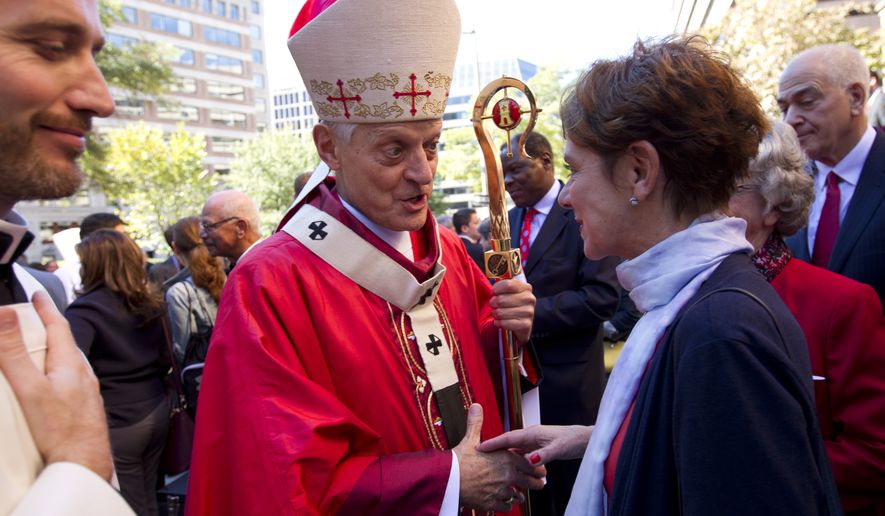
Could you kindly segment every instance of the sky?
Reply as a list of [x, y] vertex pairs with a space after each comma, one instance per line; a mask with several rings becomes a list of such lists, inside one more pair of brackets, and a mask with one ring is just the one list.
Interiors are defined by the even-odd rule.
[[[552, 64], [574, 69], [584, 68], [595, 59], [627, 54], [636, 38], [660, 37], [673, 31], [672, 0], [456, 0], [461, 14], [462, 37], [460, 43], [459, 60], [484, 61], [504, 57], [516, 57], [538, 65]], [[304, 0], [265, 0], [265, 42], [271, 91], [300, 84], [298, 73], [286, 46], [289, 30]]]

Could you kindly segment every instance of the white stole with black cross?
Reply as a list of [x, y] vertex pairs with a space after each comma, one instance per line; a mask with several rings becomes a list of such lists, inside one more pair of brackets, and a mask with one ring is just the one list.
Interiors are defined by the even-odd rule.
[[281, 229], [335, 269], [362, 287], [402, 310], [410, 320], [425, 369], [441, 415], [448, 442], [452, 447], [462, 439], [466, 429], [466, 414], [462, 403], [458, 378], [450, 347], [445, 341], [445, 334], [439, 313], [434, 301], [447, 271], [441, 262], [441, 251], [431, 277], [420, 283], [411, 273], [335, 218], [311, 205], [305, 203]]

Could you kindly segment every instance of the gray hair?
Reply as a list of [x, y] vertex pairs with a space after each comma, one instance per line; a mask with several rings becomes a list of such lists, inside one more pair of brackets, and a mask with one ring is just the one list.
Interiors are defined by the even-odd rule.
[[826, 77], [829, 83], [841, 88], [845, 88], [856, 83], [862, 84], [866, 99], [869, 94], [869, 68], [863, 55], [853, 46], [846, 44], [826, 44], [811, 48], [799, 54], [800, 55], [808, 53], [812, 57], [820, 60], [822, 66], [826, 71]]
[[806, 171], [807, 160], [801, 149], [794, 129], [788, 124], [780, 120], [771, 119], [771, 129], [764, 137], [760, 144], [758, 154], [750, 163], [750, 183], [758, 186], [760, 193], [766, 201], [765, 214], [776, 208], [782, 215], [775, 229], [784, 237], [790, 236], [806, 225], [809, 211], [814, 197], [814, 181]]
[[321, 120], [320, 123], [330, 128], [337, 138], [344, 143], [349, 143], [355, 130], [358, 126], [358, 124], [347, 122], [333, 122]]

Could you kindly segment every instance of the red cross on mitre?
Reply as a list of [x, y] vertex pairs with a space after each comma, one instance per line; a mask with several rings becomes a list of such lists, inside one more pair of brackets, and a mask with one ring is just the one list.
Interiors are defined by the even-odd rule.
[[348, 101], [356, 101], [357, 103], [361, 102], [361, 97], [358, 95], [351, 97], [345, 96], [343, 89], [343, 81], [339, 79], [337, 82], [341, 97], [333, 97], [330, 95], [326, 97], [328, 102], [338, 101], [342, 102], [344, 111], [344, 116], [349, 119], [350, 115], [347, 104]]
[[416, 102], [416, 97], [421, 96], [425, 96], [429, 97], [432, 92], [428, 89], [424, 91], [416, 91], [415, 84], [416, 76], [414, 73], [410, 75], [411, 87], [411, 91], [398, 91], [393, 93], [393, 96], [398, 99], [402, 96], [411, 96], [411, 107], [410, 112], [412, 116], [416, 115], [417, 111], [415, 106]]

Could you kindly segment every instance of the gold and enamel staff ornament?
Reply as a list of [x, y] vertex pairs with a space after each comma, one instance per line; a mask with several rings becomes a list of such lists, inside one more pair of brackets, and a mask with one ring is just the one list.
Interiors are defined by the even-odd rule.
[[[506, 133], [506, 154], [509, 158], [514, 151], [527, 158], [524, 148], [526, 138], [534, 126], [539, 112], [532, 93], [522, 81], [507, 76], [490, 82], [479, 94], [473, 111], [472, 122], [484, 158], [487, 175], [489, 201], [491, 249], [485, 253], [485, 272], [489, 279], [510, 279], [522, 275], [521, 259], [519, 249], [512, 249], [507, 211], [502, 167], [498, 150], [486, 128], [485, 121], [491, 119], [497, 127]], [[508, 412], [506, 421], [511, 429], [523, 428], [519, 365], [519, 354], [511, 332], [505, 331], [502, 338]], [[510, 133], [520, 125], [525, 114], [529, 114], [526, 127], [516, 149], [510, 149]], [[524, 111], [517, 101], [507, 95], [510, 88], [524, 93], [530, 107]], [[486, 115], [490, 102], [501, 89], [505, 96], [495, 102], [490, 113]]]
[[[522, 273], [520, 253], [518, 249], [511, 249], [510, 232], [507, 211], [502, 167], [497, 148], [485, 126], [484, 121], [491, 119], [497, 127], [506, 133], [506, 142], [507, 156], [511, 157], [514, 150], [510, 148], [510, 133], [520, 125], [524, 114], [529, 114], [527, 125], [515, 151], [524, 157], [529, 158], [524, 149], [524, 141], [534, 126], [539, 112], [532, 93], [523, 81], [508, 77], [502, 77], [491, 82], [483, 88], [476, 101], [471, 119], [483, 155], [486, 168], [489, 200], [491, 249], [485, 253], [485, 269], [487, 277], [491, 279], [507, 279], [516, 277]], [[524, 93], [529, 105], [529, 110], [523, 110], [517, 101], [507, 95], [509, 87]], [[504, 90], [504, 97], [494, 103], [490, 113], [486, 114], [489, 103], [500, 90]]]
[[[485, 274], [490, 279], [508, 279], [522, 276], [520, 249], [512, 249], [511, 244], [502, 167], [497, 147], [483, 123], [490, 118], [498, 128], [506, 133], [506, 154], [509, 158], [514, 151], [527, 158], [524, 148], [526, 138], [534, 126], [539, 112], [533, 95], [525, 83], [515, 78], [503, 77], [491, 82], [482, 89], [475, 104], [471, 120], [483, 155], [486, 168], [489, 200], [491, 250], [485, 252]], [[501, 345], [504, 364], [505, 398], [507, 409], [505, 429], [511, 430], [523, 428], [522, 394], [520, 384], [519, 351], [510, 331], [502, 331]], [[526, 127], [515, 150], [510, 147], [510, 133], [520, 125], [525, 114], [529, 114]], [[518, 102], [507, 95], [510, 88], [523, 92], [530, 108], [523, 110]], [[495, 102], [490, 114], [486, 114], [490, 103], [497, 93], [502, 90], [504, 96]], [[529, 515], [528, 491], [526, 492], [523, 514]]]

